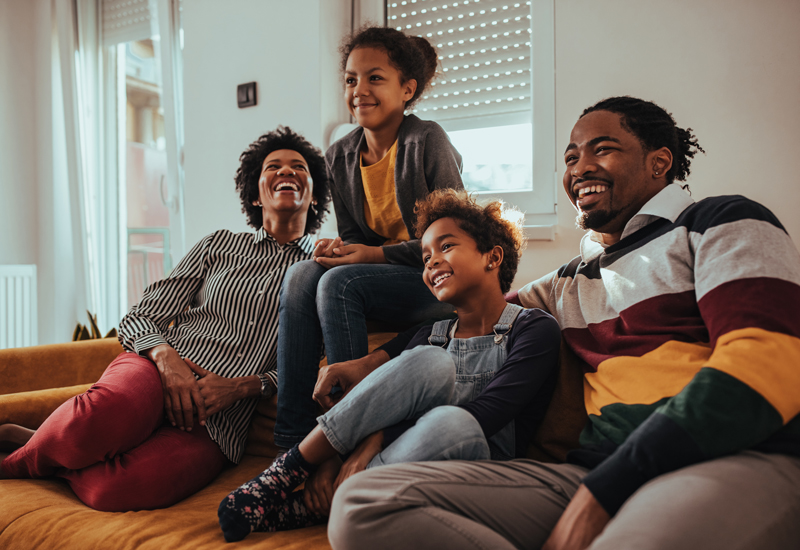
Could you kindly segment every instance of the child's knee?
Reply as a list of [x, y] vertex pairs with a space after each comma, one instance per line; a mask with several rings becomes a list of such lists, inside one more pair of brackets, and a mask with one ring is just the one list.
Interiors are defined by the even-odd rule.
[[433, 409], [421, 417], [417, 422], [417, 426], [433, 435], [433, 440], [440, 450], [437, 454], [439, 459], [451, 459], [482, 460], [490, 458], [490, 450], [481, 426], [472, 414], [460, 407], [448, 405], [443, 405]]
[[344, 265], [329, 269], [320, 277], [317, 292], [317, 299], [318, 307], [321, 305], [334, 303], [343, 299], [356, 299], [358, 296], [358, 291], [359, 285], [354, 283], [358, 278], [352, 268], [357, 266]]
[[407, 363], [409, 368], [419, 368], [426, 371], [431, 371], [440, 372], [444, 374], [455, 373], [455, 364], [449, 352], [437, 346], [425, 346], [423, 345], [404, 352], [402, 356], [407, 358]]
[[455, 364], [450, 354], [441, 348], [434, 346], [419, 346], [405, 352], [400, 356], [404, 358], [400, 367], [405, 378], [413, 377], [426, 380], [431, 384], [448, 388], [452, 388], [455, 383], [456, 371]]
[[288, 269], [281, 288], [281, 298], [297, 299], [299, 295], [315, 296], [320, 278], [325, 274], [325, 268], [311, 260], [296, 262]]
[[483, 438], [483, 432], [481, 427], [473, 415], [461, 407], [449, 405], [443, 405], [435, 408], [424, 415], [418, 420], [417, 424], [430, 424], [432, 428], [434, 427], [443, 434], [448, 433], [458, 434], [459, 439], [466, 439], [474, 437], [479, 437]]

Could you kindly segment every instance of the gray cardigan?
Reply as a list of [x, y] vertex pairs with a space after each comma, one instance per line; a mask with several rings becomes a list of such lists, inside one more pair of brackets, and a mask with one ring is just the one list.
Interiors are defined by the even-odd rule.
[[[432, 190], [444, 188], [464, 189], [461, 178], [462, 162], [461, 156], [451, 143], [445, 131], [435, 122], [422, 120], [414, 115], [406, 115], [399, 129], [395, 170], [396, 199], [405, 225], [410, 236], [414, 236], [413, 225], [415, 221], [414, 208], [416, 201], [426, 197]], [[359, 127], [330, 146], [325, 155], [328, 172], [332, 182], [332, 200], [337, 221], [339, 235], [344, 242], [380, 246], [387, 240], [376, 233], [367, 225], [364, 213], [364, 193], [360, 167], [360, 155], [365, 139], [363, 128]], [[383, 246], [383, 251], [388, 263], [418, 266], [422, 266], [420, 243], [413, 239], [405, 243]]]

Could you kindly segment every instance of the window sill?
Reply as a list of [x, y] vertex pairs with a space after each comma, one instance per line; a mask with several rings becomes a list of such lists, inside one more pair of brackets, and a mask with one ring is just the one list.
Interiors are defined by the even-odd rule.
[[527, 225], [523, 226], [525, 238], [529, 241], [555, 241], [556, 225], [554, 224], [550, 224], [548, 225]]

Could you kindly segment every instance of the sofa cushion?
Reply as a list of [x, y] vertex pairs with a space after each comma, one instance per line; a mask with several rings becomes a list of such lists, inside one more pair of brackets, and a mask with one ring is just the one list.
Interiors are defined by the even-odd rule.
[[[13, 549], [44, 548], [117, 549], [146, 549], [157, 550], [183, 548], [196, 550], [231, 548], [225, 542], [217, 520], [217, 508], [222, 499], [232, 490], [253, 477], [269, 465], [269, 459], [246, 455], [239, 466], [227, 469], [208, 486], [196, 494], [166, 509], [120, 513], [101, 512], [90, 509], [80, 502], [65, 482], [60, 480], [3, 480], [0, 484], [0, 548]], [[234, 547], [241, 548], [327, 550], [331, 547], [327, 541], [325, 525], [279, 533], [253, 533]]]
[[83, 393], [90, 388], [92, 384], [82, 384], [73, 386], [15, 393], [11, 394], [0, 395], [0, 424], [9, 423], [18, 424], [36, 430], [52, 412], [66, 401], [76, 395]]
[[0, 350], [0, 394], [4, 394], [70, 386], [91, 383], [97, 381], [105, 369], [117, 355], [123, 351], [121, 346], [115, 338], [102, 339]]

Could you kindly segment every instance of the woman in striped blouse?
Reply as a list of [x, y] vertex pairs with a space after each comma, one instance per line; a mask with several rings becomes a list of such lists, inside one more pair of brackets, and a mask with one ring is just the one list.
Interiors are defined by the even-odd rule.
[[0, 464], [0, 476], [19, 478], [57, 476], [66, 479], [80, 499], [94, 509], [112, 511], [164, 508], [198, 491], [216, 477], [225, 464], [241, 460], [248, 426], [259, 397], [270, 397], [276, 388], [276, 345], [279, 291], [287, 269], [297, 261], [309, 259], [314, 248], [310, 234], [319, 229], [329, 201], [329, 185], [322, 153], [294, 131], [280, 127], [256, 140], [241, 156], [235, 181], [248, 222], [257, 231], [235, 234], [223, 229], [204, 238], [182, 259], [168, 277], [147, 287], [142, 298], [120, 322], [120, 340], [126, 352], [116, 358], [93, 388], [63, 404], [35, 432], [13, 425], [0, 426], [0, 442], [22, 444]]

